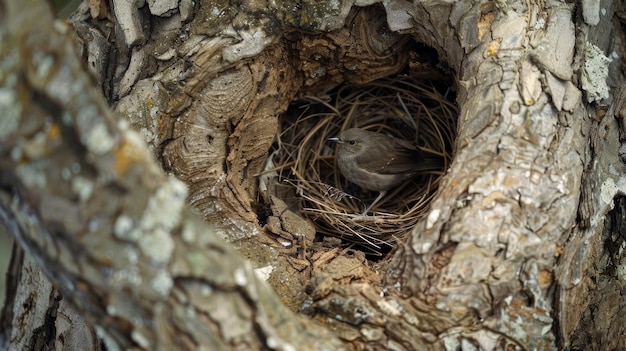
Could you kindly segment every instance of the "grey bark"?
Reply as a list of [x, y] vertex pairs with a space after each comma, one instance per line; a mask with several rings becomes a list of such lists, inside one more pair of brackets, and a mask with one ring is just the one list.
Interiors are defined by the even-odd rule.
[[[83, 41], [82, 52], [115, 110], [147, 141], [163, 167], [189, 186], [188, 200], [211, 225], [207, 226], [184, 205], [188, 189], [175, 179], [162, 174], [138, 135], [117, 125], [102, 99], [88, 89], [92, 86], [72, 52], [62, 25], [44, 38], [25, 25], [35, 18], [52, 28], [48, 14], [27, 13], [13, 2], [2, 2], [2, 70], [2, 107], [8, 114], [1, 129], [2, 220], [68, 299], [108, 338], [123, 347], [192, 349], [201, 345], [214, 348], [340, 348], [337, 336], [357, 349], [579, 349], [583, 346], [624, 348], [623, 304], [618, 299], [624, 289], [622, 203], [624, 165], [618, 160], [620, 103], [606, 111], [614, 95], [606, 84], [622, 85], [620, 65], [623, 40], [615, 14], [622, 12], [621, 3], [583, 1], [580, 6], [561, 2], [412, 3], [391, 1], [378, 8], [351, 9], [353, 2], [304, 4], [284, 2], [263, 6], [253, 1], [239, 7], [182, 1], [177, 4], [114, 1], [112, 12], [120, 30], [106, 33], [107, 26], [84, 17], [75, 18], [74, 27]], [[394, 255], [381, 285], [346, 282], [341, 278], [315, 275], [307, 310], [332, 329], [335, 336], [288, 311], [218, 234], [234, 242], [242, 252], [263, 251], [255, 265], [274, 267], [269, 257], [283, 257], [272, 248], [258, 245], [260, 229], [253, 207], [259, 173], [276, 130], [277, 116], [297, 93], [320, 91], [342, 80], [360, 82], [398, 72], [408, 58], [400, 32], [434, 48], [455, 75], [461, 109], [455, 159], [428, 214]], [[381, 18], [386, 21], [388, 32], [379, 31]]]
[[[187, 189], [185, 185], [160, 171], [142, 140], [122, 124], [118, 125], [75, 54], [68, 27], [60, 23], [53, 24], [50, 13], [40, 6], [23, 7], [15, 2], [3, 3], [2, 82], [4, 121], [2, 136], [2, 185], [0, 217], [20, 244], [54, 282], [64, 297], [85, 315], [101, 336], [121, 349], [140, 348], [156, 350], [189, 349], [295, 349], [294, 345], [305, 344], [313, 349], [340, 350], [342, 346], [327, 331], [291, 313], [256, 275], [253, 269], [185, 204]], [[24, 345], [39, 350], [28, 335], [36, 330], [13, 319], [9, 335], [18, 334], [27, 338]], [[49, 29], [48, 36], [32, 30], [34, 22]], [[41, 313], [25, 311], [40, 319]], [[41, 321], [34, 320], [27, 325], [40, 325]], [[85, 342], [79, 348], [92, 349]], [[38, 282], [29, 288], [41, 288]], [[56, 318], [56, 329], [61, 321]]]

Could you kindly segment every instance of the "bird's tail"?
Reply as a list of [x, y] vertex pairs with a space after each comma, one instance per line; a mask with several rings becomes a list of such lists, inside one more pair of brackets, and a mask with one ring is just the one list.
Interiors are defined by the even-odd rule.
[[427, 152], [422, 152], [421, 155], [422, 160], [419, 164], [420, 168], [420, 171], [431, 171], [435, 170], [445, 171], [444, 166], [445, 168], [446, 164], [444, 157], [440, 155]]

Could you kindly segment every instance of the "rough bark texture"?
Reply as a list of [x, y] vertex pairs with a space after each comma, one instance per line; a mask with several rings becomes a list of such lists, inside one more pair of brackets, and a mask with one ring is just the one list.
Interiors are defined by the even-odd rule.
[[[342, 347], [327, 331], [292, 314], [256, 275], [253, 269], [185, 204], [187, 189], [180, 181], [162, 174], [137, 134], [115, 123], [109, 110], [83, 71], [65, 25], [58, 22], [49, 36], [42, 36], [22, 24], [37, 21], [41, 25], [53, 29], [52, 16], [36, 6], [26, 10], [20, 5], [8, 3], [3, 7], [7, 24], [2, 34], [3, 46], [20, 50], [2, 49], [2, 91], [5, 97], [2, 108], [7, 114], [2, 136], [2, 186], [0, 216], [20, 244], [44, 269], [65, 296], [98, 327], [97, 332], [111, 344], [124, 349], [136, 347], [153, 350], [218, 349], [259, 349], [267, 347], [287, 350], [304, 343], [313, 349], [335, 350]], [[23, 328], [14, 318], [12, 328]]]
[[[9, 281], [15, 282], [15, 290], [10, 290], [2, 312], [0, 324], [4, 333], [2, 339], [6, 338], [0, 345], [4, 350], [92, 350], [97, 351], [102, 350], [101, 343], [94, 330], [94, 326], [87, 323], [82, 314], [77, 312], [67, 301], [63, 300], [57, 289], [52, 285], [37, 264], [18, 247], [14, 246], [11, 263], [8, 272]], [[20, 325], [15, 325], [13, 321], [22, 321]]]
[[[369, 7], [353, 7], [353, 2], [247, 2], [234, 6], [217, 2], [111, 1], [110, 18], [102, 20], [104, 2], [90, 1], [71, 21], [80, 41], [79, 50], [122, 123], [116, 123], [72, 52], [67, 26], [52, 24], [49, 13], [23, 9], [16, 1], [0, 2], [0, 107], [5, 113], [0, 130], [0, 218], [21, 245], [73, 304], [111, 345], [152, 349], [340, 349], [339, 337], [355, 349], [435, 350], [444, 349], [541, 349], [624, 348], [623, 297], [626, 272], [624, 268], [623, 200], [615, 197], [626, 192], [618, 149], [624, 149], [624, 96], [610, 93], [605, 83], [622, 84], [623, 39], [615, 13], [622, 13], [622, 5], [611, 1], [568, 3], [554, 2], [415, 3], [392, 1]], [[396, 251], [385, 273], [384, 285], [374, 284], [362, 257], [299, 256], [259, 242], [265, 237], [256, 215], [258, 198], [257, 180], [277, 128], [279, 115], [296, 96], [325, 89], [344, 80], [359, 83], [398, 72], [414, 62], [411, 39], [433, 47], [456, 79], [457, 101], [461, 109], [455, 159], [427, 216]], [[333, 334], [290, 312], [221, 237], [229, 239], [257, 266], [274, 270], [289, 261], [292, 270], [272, 272], [275, 288], [292, 308], [300, 306], [303, 287], [285, 282], [292, 276], [299, 283], [313, 277], [303, 309], [333, 330]], [[52, 307], [45, 311], [56, 311], [55, 291], [39, 291]], [[149, 153], [155, 153], [163, 169], [183, 181], [163, 175]], [[280, 222], [285, 209], [274, 203], [272, 216]], [[208, 227], [184, 205], [185, 199], [200, 212]], [[28, 24], [35, 21], [51, 30], [44, 35]], [[31, 325], [45, 325], [41, 311]], [[126, 127], [129, 123], [151, 148]], [[24, 333], [21, 340], [39, 340]], [[611, 108], [602, 105], [616, 96]], [[19, 312], [13, 309], [13, 329]]]

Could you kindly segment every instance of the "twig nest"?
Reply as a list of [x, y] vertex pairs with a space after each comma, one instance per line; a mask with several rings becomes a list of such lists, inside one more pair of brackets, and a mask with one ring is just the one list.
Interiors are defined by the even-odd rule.
[[[452, 147], [456, 130], [457, 111], [455, 106], [433, 87], [432, 82], [423, 83], [404, 76], [380, 80], [364, 86], [345, 85], [340, 88], [327, 99], [311, 97], [302, 100], [282, 119], [280, 135], [270, 163], [278, 174], [278, 183], [273, 194], [281, 197], [304, 216], [315, 222], [317, 233], [338, 237], [343, 240], [356, 243], [372, 253], [383, 252], [406, 234], [425, 214], [452, 157]], [[360, 189], [346, 180], [337, 167], [335, 156], [335, 145], [326, 139], [337, 136], [343, 130], [354, 127], [382, 133], [406, 140], [424, 151], [440, 155], [445, 160], [442, 169], [423, 173], [391, 190], [367, 216], [362, 215], [363, 211], [379, 193]]]

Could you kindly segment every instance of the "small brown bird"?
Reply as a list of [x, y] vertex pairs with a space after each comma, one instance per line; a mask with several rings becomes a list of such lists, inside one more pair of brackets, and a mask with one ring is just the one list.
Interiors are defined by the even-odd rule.
[[409, 142], [380, 133], [368, 131], [357, 128], [352, 128], [343, 131], [336, 137], [327, 139], [338, 143], [336, 159], [340, 171], [348, 180], [366, 190], [381, 192], [372, 204], [367, 207], [362, 215], [366, 215], [373, 206], [384, 197], [388, 190], [424, 171], [441, 169], [443, 165], [443, 158], [423, 153]]

